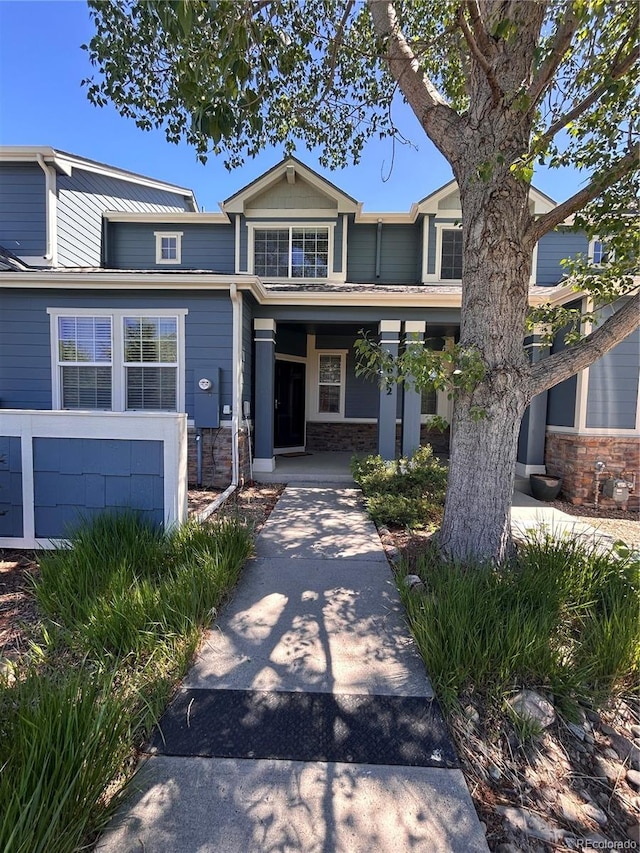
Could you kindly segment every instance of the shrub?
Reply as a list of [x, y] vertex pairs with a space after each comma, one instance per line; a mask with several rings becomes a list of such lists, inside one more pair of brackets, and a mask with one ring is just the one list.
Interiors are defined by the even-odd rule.
[[383, 460], [381, 456], [369, 456], [362, 459], [354, 458], [351, 464], [352, 475], [362, 489], [369, 514], [377, 525], [396, 525], [410, 527], [423, 527], [429, 524], [436, 526], [440, 521], [446, 488], [447, 470], [433, 455], [432, 447], [427, 445], [418, 449], [410, 459], [403, 458], [391, 461]]

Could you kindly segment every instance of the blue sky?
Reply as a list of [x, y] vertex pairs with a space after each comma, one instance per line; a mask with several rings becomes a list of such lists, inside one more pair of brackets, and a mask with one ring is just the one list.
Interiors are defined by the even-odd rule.
[[[0, 145], [46, 145], [193, 189], [201, 208], [211, 211], [223, 200], [281, 160], [282, 150], [273, 147], [230, 174], [215, 157], [202, 166], [186, 143], [178, 146], [166, 142], [163, 132], [143, 132], [130, 120], [121, 118], [112, 107], [96, 108], [89, 103], [79, 81], [93, 73], [85, 51], [79, 47], [93, 36], [87, 5], [79, 0], [0, 0]], [[402, 211], [452, 178], [450, 167], [424, 134], [409, 109], [400, 104], [395, 118], [404, 133], [417, 147], [396, 146], [395, 157], [390, 141], [372, 141], [366, 148], [360, 165], [330, 173], [320, 168], [314, 155], [300, 147], [296, 156], [363, 203], [368, 211]], [[580, 187], [581, 176], [570, 169], [564, 172], [540, 170], [533, 183], [560, 202]]]

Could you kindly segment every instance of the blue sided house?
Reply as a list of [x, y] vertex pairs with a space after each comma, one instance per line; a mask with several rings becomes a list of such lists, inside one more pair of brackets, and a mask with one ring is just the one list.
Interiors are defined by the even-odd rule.
[[[0, 547], [43, 547], [60, 538], [79, 517], [129, 505], [160, 524], [185, 519], [187, 487], [198, 484], [218, 486], [276, 474], [281, 454], [330, 451], [379, 452], [388, 459], [431, 440], [445, 453], [448, 438], [428, 429], [434, 415], [450, 420], [452, 402], [443, 394], [396, 387], [388, 394], [355, 374], [354, 342], [364, 330], [395, 353], [409, 335], [436, 349], [450, 347], [459, 335], [462, 263], [460, 198], [454, 181], [412, 205], [407, 213], [366, 212], [358, 201], [296, 159], [288, 158], [223, 202], [216, 213], [199, 212], [191, 190], [46, 147], [0, 148]], [[627, 469], [637, 465], [639, 428], [638, 385], [638, 332], [589, 369], [533, 401], [522, 426], [517, 467], [521, 474], [547, 471], [564, 477], [565, 493], [578, 503], [593, 501], [595, 461]], [[570, 304], [579, 298], [563, 278], [561, 258], [580, 252], [598, 261], [602, 246], [565, 226], [542, 238], [532, 258], [530, 303]], [[553, 208], [554, 200], [532, 188], [529, 201], [534, 214]], [[538, 338], [524, 342], [536, 359]]]

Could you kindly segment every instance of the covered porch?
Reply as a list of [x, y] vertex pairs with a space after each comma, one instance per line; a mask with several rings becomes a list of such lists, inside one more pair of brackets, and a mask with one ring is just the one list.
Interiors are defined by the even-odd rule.
[[419, 392], [409, 385], [381, 389], [375, 381], [356, 375], [355, 341], [364, 334], [375, 340], [392, 355], [396, 355], [408, 340], [422, 342], [427, 348], [442, 349], [453, 344], [458, 334], [458, 311], [446, 309], [435, 310], [425, 319], [383, 319], [374, 309], [358, 309], [345, 318], [345, 308], [338, 313], [315, 308], [315, 319], [292, 316], [291, 310], [279, 312], [285, 316], [255, 317], [253, 338], [254, 380], [252, 405], [254, 420], [254, 453], [252, 469], [255, 480], [279, 472], [291, 474], [318, 460], [341, 460], [342, 471], [331, 468], [331, 474], [341, 474], [349, 479], [349, 461], [354, 454], [378, 453], [387, 459], [411, 454], [422, 444], [431, 443], [438, 453], [448, 453], [448, 432], [431, 430], [430, 423], [435, 416], [450, 422], [452, 411], [446, 393]]

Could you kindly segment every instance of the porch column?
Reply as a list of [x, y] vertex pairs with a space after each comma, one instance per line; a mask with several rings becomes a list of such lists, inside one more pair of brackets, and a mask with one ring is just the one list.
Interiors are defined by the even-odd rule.
[[[393, 460], [396, 456], [396, 426], [397, 404], [397, 385], [394, 383], [389, 390], [380, 389], [378, 423], [378, 452], [385, 460]], [[381, 320], [379, 326], [380, 346], [393, 356], [397, 356], [399, 348], [401, 323], [399, 320]]]
[[271, 472], [275, 470], [274, 443], [274, 390], [275, 368], [275, 342], [276, 322], [272, 319], [254, 319], [255, 361], [255, 398], [254, 433], [255, 449], [253, 467], [255, 472]]
[[[546, 391], [533, 398], [523, 417], [519, 435], [516, 474], [524, 476], [534, 473], [545, 473], [544, 453], [545, 449], [548, 392]], [[525, 339], [525, 346], [531, 363], [535, 363], [547, 355], [549, 345], [542, 341], [541, 329], [534, 329], [534, 333]]]
[[[422, 397], [421, 392], [417, 391], [414, 386], [405, 384], [403, 390], [402, 429], [402, 455], [409, 457], [420, 447], [421, 413], [421, 405]], [[414, 344], [423, 346], [426, 326], [425, 321], [406, 321], [404, 325], [404, 337], [405, 347]]]

